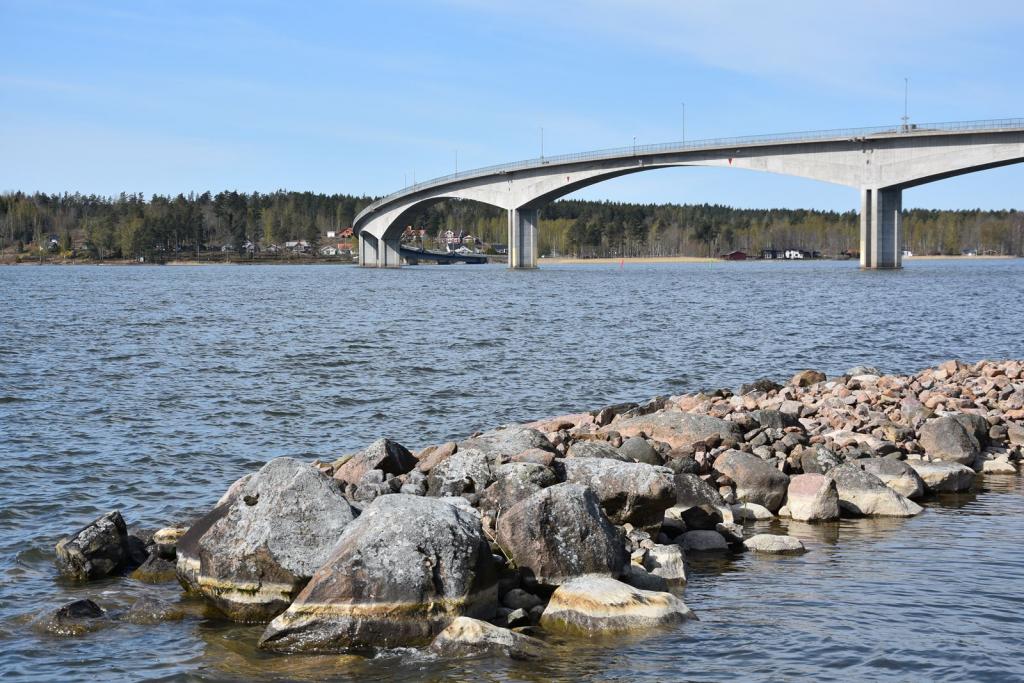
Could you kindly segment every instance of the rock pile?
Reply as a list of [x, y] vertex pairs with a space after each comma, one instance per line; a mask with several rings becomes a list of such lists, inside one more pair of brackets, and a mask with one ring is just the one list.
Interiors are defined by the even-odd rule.
[[[109, 513], [57, 544], [58, 566], [71, 579], [90, 580], [138, 568], [136, 576], [159, 580], [171, 567], [178, 581], [235, 621], [269, 623], [258, 643], [262, 649], [287, 652], [368, 652], [382, 647], [427, 646], [442, 656], [495, 654], [528, 659], [543, 654], [545, 632], [587, 634], [635, 630], [680, 622], [695, 616], [675, 593], [686, 583], [686, 554], [743, 552], [792, 555], [806, 550], [796, 537], [746, 533], [740, 523], [766, 522], [784, 515], [803, 522], [831, 522], [842, 515], [907, 517], [922, 513], [921, 497], [971, 489], [978, 474], [1016, 473], [1024, 445], [1024, 361], [982, 362], [972, 365], [951, 361], [911, 376], [883, 375], [873, 368], [857, 368], [835, 379], [813, 370], [800, 372], [784, 385], [764, 378], [742, 388], [660, 398], [506, 427], [414, 452], [383, 438], [359, 452], [311, 465], [281, 457], [235, 482], [212, 510], [192, 524], [172, 526], [141, 538], [129, 533], [118, 512]], [[84, 603], [51, 617], [46, 628], [74, 630], [105, 619], [101, 607]], [[136, 611], [164, 619], [170, 611], [145, 606]]]

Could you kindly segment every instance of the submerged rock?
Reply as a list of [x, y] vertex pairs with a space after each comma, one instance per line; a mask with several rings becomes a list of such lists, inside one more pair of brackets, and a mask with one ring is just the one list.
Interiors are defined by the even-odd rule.
[[681, 622], [696, 617], [682, 600], [670, 593], [641, 590], [617, 580], [601, 576], [585, 576], [573, 579], [560, 586], [553, 594], [541, 618], [541, 626], [545, 629], [586, 635], [640, 630]]
[[130, 578], [146, 583], [156, 584], [173, 582], [177, 580], [176, 566], [175, 562], [153, 554], [144, 562], [130, 574]]
[[776, 468], [756, 456], [736, 450], [728, 450], [719, 455], [714, 462], [714, 469], [730, 478], [736, 484], [735, 495], [739, 501], [761, 504], [770, 511], [775, 512], [780, 508], [784, 500], [789, 481], [788, 477]]
[[613, 523], [618, 525], [629, 524], [645, 530], [656, 530], [660, 527], [665, 511], [675, 503], [676, 495], [672, 471], [668, 468], [632, 462], [626, 463], [600, 458], [568, 458], [563, 461], [566, 482], [579, 484], [589, 487], [599, 498], [602, 508]]
[[125, 523], [119, 511], [115, 510], [103, 515], [68, 537], [63, 538], [56, 544], [57, 566], [61, 574], [69, 578], [80, 581], [103, 578], [122, 569], [129, 560], [128, 532]]
[[97, 603], [90, 599], [79, 599], [44, 614], [35, 620], [32, 625], [37, 632], [61, 636], [77, 636], [100, 629], [109, 623], [106, 613]]
[[821, 474], [804, 474], [795, 476], [791, 479], [787, 492], [787, 503], [789, 516], [798, 521], [830, 521], [840, 518], [839, 498], [835, 481]]
[[765, 507], [756, 503], [746, 502], [730, 506], [735, 520], [742, 521], [767, 521], [775, 518], [775, 515]]
[[497, 543], [521, 570], [542, 585], [557, 586], [574, 577], [586, 574], [618, 576], [629, 559], [619, 534], [601, 509], [599, 500], [592, 490], [579, 484], [564, 483], [541, 490], [509, 509], [497, 522]]
[[472, 510], [444, 499], [395, 494], [377, 498], [345, 530], [332, 553], [287, 610], [272, 621], [259, 640], [259, 648], [295, 652], [343, 652], [425, 644], [456, 617], [493, 618], [497, 605], [496, 568], [479, 519]]
[[290, 458], [278, 458], [271, 461], [235, 489], [233, 495], [195, 523], [179, 542], [177, 568], [179, 580], [189, 589], [202, 594], [231, 619], [244, 622], [267, 621], [284, 610], [313, 574], [327, 559], [345, 528], [354, 519], [354, 512], [334, 482], [312, 466]]
[[455, 619], [435, 637], [429, 649], [441, 656], [450, 657], [502, 656], [514, 659], [536, 659], [543, 655], [547, 647], [543, 641], [470, 617], [460, 616]]
[[836, 484], [841, 509], [856, 515], [907, 517], [919, 514], [924, 508], [886, 486], [878, 477], [861, 469], [852, 463], [845, 463], [832, 469], [828, 475]]
[[185, 612], [181, 607], [153, 597], [144, 597], [137, 600], [123, 617], [124, 621], [135, 624], [155, 624], [170, 621], [177, 621], [184, 618]]
[[805, 552], [806, 550], [803, 544], [800, 540], [788, 535], [768, 534], [758, 534], [747, 539], [743, 543], [744, 547], [752, 551], [769, 554], [796, 554]]

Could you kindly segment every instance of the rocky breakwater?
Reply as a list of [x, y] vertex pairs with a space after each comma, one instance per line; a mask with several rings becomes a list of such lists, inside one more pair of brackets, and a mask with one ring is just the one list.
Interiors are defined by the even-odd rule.
[[[802, 522], [829, 523], [843, 516], [917, 516], [939, 495], [971, 488], [978, 477], [1017, 472], [1024, 447], [1024, 362], [963, 363], [952, 361], [910, 376], [885, 375], [866, 367], [830, 379], [815, 370], [800, 373], [784, 384], [763, 378], [743, 387], [629, 403], [478, 433], [463, 441], [429, 446], [417, 453], [384, 438], [360, 452], [310, 464], [280, 457], [231, 485], [216, 506], [196, 521], [147, 534], [131, 534], [118, 513], [109, 513], [57, 544], [58, 568], [71, 579], [85, 581], [126, 573], [140, 564], [167, 563], [185, 590], [200, 596], [230, 621], [267, 623], [258, 645], [268, 651], [368, 653], [381, 648], [421, 646], [440, 656], [493, 655], [527, 658], [543, 656], [548, 639], [665, 627], [696, 617], [683, 600], [687, 554], [751, 552], [760, 557], [813, 551], [794, 538], [753, 533], [745, 524], [789, 516]], [[85, 603], [48, 616], [49, 628], [88, 633], [87, 624], [116, 622], [99, 604]]]

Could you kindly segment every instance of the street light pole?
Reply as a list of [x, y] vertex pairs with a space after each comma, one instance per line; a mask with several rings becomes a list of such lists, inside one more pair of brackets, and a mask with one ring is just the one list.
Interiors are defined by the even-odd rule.
[[686, 136], [686, 106], [684, 101], [682, 104], [682, 140], [685, 144]]
[[634, 157], [636, 155], [637, 145], [637, 137], [633, 135], [633, 153]]
[[542, 161], [544, 157], [544, 128], [540, 126], [540, 157]]

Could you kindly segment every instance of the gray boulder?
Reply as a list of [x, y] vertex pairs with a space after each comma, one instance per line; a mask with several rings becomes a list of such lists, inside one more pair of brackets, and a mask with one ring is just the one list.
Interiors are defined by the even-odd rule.
[[522, 660], [536, 659], [542, 656], [548, 647], [539, 639], [496, 626], [481, 620], [460, 616], [437, 635], [429, 648], [436, 654], [443, 657], [466, 657], [499, 656]]
[[933, 419], [924, 423], [919, 430], [919, 441], [925, 452], [932, 460], [940, 460], [967, 465], [972, 464], [980, 451], [980, 443], [955, 417], [947, 416]]
[[177, 543], [177, 576], [185, 587], [203, 595], [231, 619], [242, 622], [264, 622], [282, 612], [326, 559], [346, 527], [354, 519], [354, 512], [335, 483], [310, 465], [291, 458], [277, 458], [268, 463], [239, 487], [223, 502], [197, 521]]
[[805, 474], [825, 474], [835, 467], [843, 462], [842, 458], [831, 450], [822, 445], [818, 445], [810, 449], [806, 449], [801, 453], [800, 458], [801, 468]]
[[920, 506], [886, 486], [878, 477], [861, 469], [852, 463], [845, 463], [834, 468], [828, 475], [836, 484], [841, 509], [856, 515], [875, 516], [909, 517], [919, 514], [922, 510]]
[[463, 442], [458, 445], [459, 450], [475, 448], [489, 455], [495, 465], [499, 464], [518, 454], [531, 449], [538, 449], [554, 453], [555, 448], [545, 434], [536, 429], [515, 425], [511, 425], [504, 428], [490, 431]]
[[779, 470], [758, 457], [738, 450], [727, 450], [719, 455], [714, 462], [714, 469], [730, 478], [735, 484], [736, 498], [740, 501], [757, 503], [776, 513], [784, 501], [789, 478]]
[[563, 584], [554, 592], [541, 618], [541, 626], [548, 630], [583, 635], [641, 630], [677, 623], [696, 617], [682, 600], [670, 593], [641, 590], [611, 578], [599, 576], [586, 576], [574, 579]]
[[68, 537], [63, 538], [56, 544], [57, 566], [62, 575], [75, 580], [88, 580], [102, 578], [121, 570], [129, 561], [128, 533], [125, 523], [119, 511], [114, 510], [103, 515]]
[[583, 440], [574, 442], [570, 445], [566, 453], [566, 459], [604, 459], [622, 462], [633, 462], [631, 458], [624, 452], [616, 448], [606, 441], [596, 440]]
[[435, 466], [430, 472], [427, 479], [428, 495], [437, 497], [444, 496], [460, 496], [466, 494], [482, 494], [487, 486], [493, 481], [494, 477], [490, 460], [484, 452], [474, 448], [460, 449], [460, 450]]
[[607, 430], [614, 430], [621, 434], [623, 438], [637, 436], [642, 432], [649, 438], [669, 444], [671, 448], [679, 448], [701, 442], [711, 437], [732, 438], [738, 441], [743, 437], [741, 431], [737, 424], [712, 416], [669, 410], [620, 420], [613, 423]]
[[557, 586], [574, 577], [590, 573], [618, 577], [628, 560], [626, 550], [618, 532], [602, 511], [598, 497], [588, 488], [579, 484], [564, 483], [541, 490], [511, 508], [497, 521], [497, 543], [521, 570], [542, 585]]
[[660, 465], [664, 464], [662, 458], [656, 449], [645, 439], [638, 436], [634, 436], [626, 439], [618, 450], [625, 455], [631, 460], [637, 462], [652, 465]]
[[989, 441], [989, 431], [991, 426], [988, 421], [984, 416], [974, 413], [957, 413], [951, 416], [958, 421], [978, 442], [981, 447], [986, 446]]
[[667, 468], [632, 462], [626, 463], [600, 458], [569, 458], [562, 461], [566, 482], [581, 484], [588, 487], [596, 493], [606, 514], [614, 524], [621, 525], [628, 523], [645, 530], [657, 530], [663, 520], [665, 510], [676, 502], [676, 497], [672, 471]]
[[502, 465], [498, 468], [494, 482], [485, 491], [481, 505], [481, 509], [494, 511], [499, 515], [516, 504], [542, 489], [559, 483], [552, 468], [540, 464], [528, 462], [513, 462]]
[[374, 442], [364, 450], [353, 455], [340, 464], [336, 465], [333, 477], [337, 480], [349, 484], [358, 484], [361, 478], [370, 470], [380, 470], [386, 474], [391, 474], [396, 476], [404, 474], [416, 467], [418, 461], [409, 451], [398, 443], [385, 438], [381, 438]]
[[459, 615], [487, 619], [494, 617], [497, 605], [496, 568], [478, 517], [471, 510], [443, 499], [396, 494], [377, 498], [345, 530], [333, 551], [289, 608], [271, 622], [258, 642], [261, 649], [294, 652], [350, 652], [425, 644]]
[[923, 496], [925, 492], [925, 485], [921, 478], [913, 468], [906, 462], [889, 458], [870, 458], [853, 461], [854, 464], [877, 477], [896, 492], [911, 499]]
[[970, 467], [952, 462], [935, 461], [931, 462], [916, 460], [907, 462], [920, 477], [928, 491], [933, 493], [950, 492], [958, 492], [970, 490], [974, 483], [976, 473]]
[[647, 550], [643, 558], [643, 567], [652, 574], [667, 580], [675, 582], [686, 582], [685, 561], [682, 547], [676, 544], [668, 545], [661, 545], [657, 544]]
[[791, 414], [783, 413], [779, 410], [767, 409], [760, 409], [751, 411], [750, 415], [762, 428], [776, 429], [780, 430], [789, 427], [799, 426], [798, 419]]
[[727, 520], [725, 511], [728, 507], [720, 494], [712, 486], [695, 474], [680, 473], [673, 476], [676, 494], [676, 503], [672, 510], [675, 516], [682, 519], [688, 529], [714, 530], [716, 525], [726, 521], [732, 521], [731, 517]]

